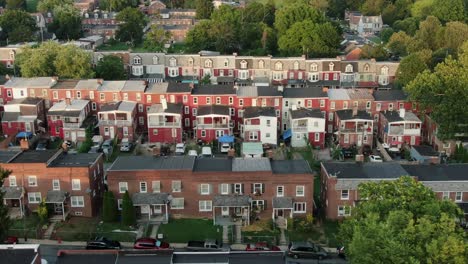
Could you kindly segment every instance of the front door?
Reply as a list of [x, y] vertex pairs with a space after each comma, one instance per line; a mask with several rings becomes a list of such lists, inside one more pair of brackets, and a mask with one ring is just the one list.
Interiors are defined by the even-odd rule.
[[115, 134], [115, 129], [112, 125], [110, 128], [110, 138], [113, 139]]
[[75, 132], [71, 132], [71, 140], [72, 142], [76, 142], [77, 138], [77, 133]]
[[57, 214], [62, 214], [63, 210], [63, 208], [62, 203], [54, 203], [54, 213]]
[[145, 206], [141, 206], [141, 214], [148, 214], [150, 213], [149, 206], [147, 205], [143, 205]]
[[222, 216], [229, 216], [229, 207], [222, 207]]
[[283, 209], [278, 209], [277, 212], [277, 216], [279, 217], [283, 217], [284, 212]]
[[162, 212], [162, 206], [160, 205], [154, 205], [154, 209], [153, 210], [154, 214], [161, 214]]
[[363, 136], [362, 135], [358, 135], [357, 144], [357, 146], [361, 146], [362, 144]]

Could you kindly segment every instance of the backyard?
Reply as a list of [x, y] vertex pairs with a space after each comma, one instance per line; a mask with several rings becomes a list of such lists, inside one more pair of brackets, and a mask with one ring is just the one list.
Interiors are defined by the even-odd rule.
[[288, 230], [287, 235], [290, 241], [310, 241], [331, 247], [336, 247], [340, 244], [338, 239], [339, 223], [335, 221], [326, 220], [326, 221], [320, 223], [314, 224], [312, 228], [306, 230], [296, 227]]
[[30, 216], [26, 217], [23, 219], [11, 220], [11, 225], [9, 226], [8, 235], [13, 236], [20, 237], [37, 238], [37, 230], [40, 228], [39, 225], [40, 220], [37, 214], [31, 214]]
[[274, 245], [278, 244], [280, 232], [279, 229], [273, 227], [273, 224], [271, 218], [266, 220], [260, 220], [255, 222], [248, 226], [242, 228], [242, 243], [268, 242]]
[[158, 233], [163, 234], [163, 238], [168, 242], [177, 243], [185, 243], [190, 240], [218, 239], [218, 241], [221, 241], [222, 235], [222, 226], [213, 226], [213, 221], [209, 219], [171, 219], [168, 224], [164, 224], [159, 227]]

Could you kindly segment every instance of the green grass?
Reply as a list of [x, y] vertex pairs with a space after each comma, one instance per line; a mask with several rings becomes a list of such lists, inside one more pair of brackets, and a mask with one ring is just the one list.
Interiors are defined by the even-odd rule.
[[[96, 232], [97, 235], [106, 237], [106, 238], [123, 242], [131, 242], [135, 241], [136, 237], [135, 229], [132, 229], [126, 226], [124, 226], [120, 223], [117, 222], [113, 223], [102, 223], [98, 224]], [[116, 230], [119, 230], [124, 232], [116, 232]]]
[[251, 231], [243, 231], [242, 234], [243, 239], [242, 243], [252, 243], [261, 242], [265, 241], [270, 243], [271, 244], [277, 244], [279, 234], [280, 234], [278, 229], [274, 229], [276, 230], [271, 230]]
[[312, 232], [306, 232], [293, 230], [289, 231], [289, 229], [287, 234], [288, 236], [290, 241], [306, 241], [310, 240], [315, 242], [319, 242], [321, 237], [321, 233], [315, 230]]
[[37, 9], [38, 0], [26, 0], [26, 8], [27, 12], [33, 13], [37, 11], [36, 7]]
[[109, 44], [105, 44], [98, 47], [98, 50], [101, 51], [117, 51], [128, 50], [129, 48], [129, 46], [127, 44], [119, 42], [114, 42], [116, 43]]
[[20, 237], [24, 237], [25, 235], [29, 238], [35, 238], [37, 234], [36, 230], [37, 230], [40, 221], [38, 216], [36, 215], [38, 214], [33, 214], [23, 219], [11, 220], [11, 225], [9, 226], [8, 235], [13, 236]]
[[174, 243], [185, 243], [190, 240], [218, 239], [218, 241], [221, 241], [222, 235], [222, 227], [218, 226], [213, 226], [213, 221], [208, 219], [171, 219], [168, 224], [164, 224], [159, 227], [158, 233], [162, 233], [166, 241]]
[[327, 220], [323, 223], [324, 233], [328, 240], [328, 243], [327, 243], [329, 247], [336, 247], [340, 245], [340, 243], [338, 239], [339, 226], [340, 226], [339, 222], [335, 221]]
[[382, 40], [377, 36], [372, 36], [374, 37], [370, 37], [369, 39], [376, 44], [381, 44]]

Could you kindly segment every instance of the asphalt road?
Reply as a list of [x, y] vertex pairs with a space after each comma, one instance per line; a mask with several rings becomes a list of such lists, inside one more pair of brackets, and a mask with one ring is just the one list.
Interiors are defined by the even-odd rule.
[[54, 245], [41, 245], [40, 250], [42, 259], [43, 259], [47, 260], [48, 264], [54, 264], [56, 263], [57, 255], [58, 250], [63, 249], [83, 249], [83, 247], [78, 246], [74, 246]]

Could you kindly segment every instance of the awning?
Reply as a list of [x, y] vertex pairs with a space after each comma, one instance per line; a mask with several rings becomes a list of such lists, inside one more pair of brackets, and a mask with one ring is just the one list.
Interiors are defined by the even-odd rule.
[[0, 190], [2, 192], [4, 192], [3, 200], [21, 199], [23, 197], [24, 193], [24, 188], [22, 187], [1, 187]]
[[293, 207], [293, 199], [290, 197], [274, 197], [273, 200], [273, 208], [280, 209], [292, 209]]
[[65, 201], [67, 193], [64, 191], [58, 190], [54, 190], [56, 191], [48, 191], [45, 203], [62, 203]]
[[219, 136], [218, 141], [220, 143], [233, 143], [234, 141], [234, 136], [224, 135], [220, 137]]
[[32, 132], [19, 132], [16, 136], [16, 138], [28, 138], [32, 136]]
[[213, 206], [234, 207], [250, 206], [251, 199], [249, 196], [243, 195], [217, 195], [216, 197], [215, 195], [213, 202]]
[[132, 201], [134, 205], [160, 205], [167, 204], [169, 195], [168, 193], [134, 193], [132, 196]]
[[291, 129], [286, 130], [283, 134], [283, 138], [284, 140], [290, 138], [292, 136], [292, 132]]

